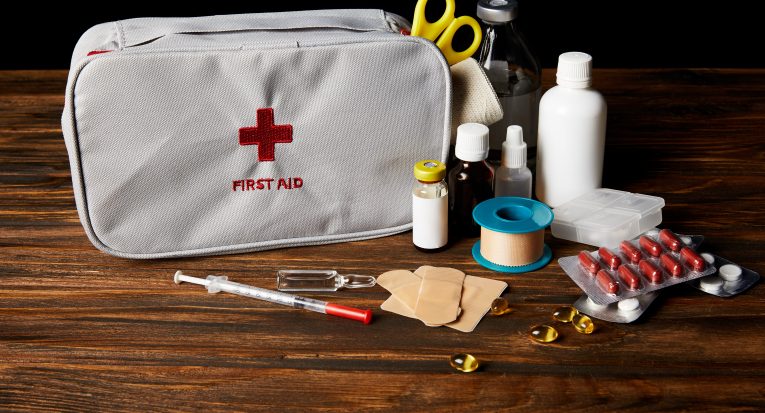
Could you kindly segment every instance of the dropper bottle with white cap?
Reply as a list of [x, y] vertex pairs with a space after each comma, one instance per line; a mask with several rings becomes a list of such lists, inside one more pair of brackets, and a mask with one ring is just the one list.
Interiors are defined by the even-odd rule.
[[494, 169], [486, 162], [489, 152], [489, 128], [483, 124], [475, 123], [464, 123], [457, 128], [457, 136], [455, 148], [457, 163], [448, 173], [449, 215], [450, 224], [449, 233], [458, 237], [476, 237], [480, 235], [481, 228], [473, 219], [472, 213], [475, 206], [479, 203], [493, 197]]
[[507, 129], [506, 140], [502, 145], [502, 165], [496, 170], [495, 179], [495, 197], [512, 196], [530, 198], [532, 186], [532, 173], [526, 165], [527, 146], [523, 139], [523, 130], [521, 126], [515, 125], [510, 125]]

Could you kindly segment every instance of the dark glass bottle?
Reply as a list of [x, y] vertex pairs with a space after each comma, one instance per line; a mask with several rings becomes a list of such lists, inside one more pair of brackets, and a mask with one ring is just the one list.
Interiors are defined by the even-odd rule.
[[455, 149], [457, 164], [448, 173], [449, 197], [449, 207], [450, 233], [460, 237], [476, 237], [480, 235], [480, 227], [474, 221], [472, 217], [472, 211], [477, 204], [494, 196], [493, 188], [494, 176], [493, 168], [486, 161], [489, 148], [489, 129], [485, 125], [474, 123], [460, 125], [457, 131], [457, 139]]
[[477, 15], [483, 22], [485, 29], [479, 60], [495, 90], [503, 107], [504, 119], [490, 126], [490, 146], [498, 155], [506, 135], [506, 128], [512, 124], [519, 125], [523, 128], [525, 140], [528, 146], [530, 157], [534, 157], [537, 140], [538, 113], [541, 94], [541, 66], [536, 56], [530, 49], [516, 22], [518, 11], [518, 0], [479, 0], [477, 7]]

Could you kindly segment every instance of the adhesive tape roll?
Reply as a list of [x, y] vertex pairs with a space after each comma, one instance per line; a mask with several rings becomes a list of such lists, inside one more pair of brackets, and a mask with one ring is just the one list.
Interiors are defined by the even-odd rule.
[[481, 227], [481, 239], [474, 246], [472, 251], [474, 259], [483, 266], [496, 271], [515, 273], [532, 271], [541, 268], [551, 260], [552, 253], [548, 246], [544, 244], [544, 230], [553, 220], [553, 212], [546, 204], [526, 198], [514, 197], [499, 197], [482, 202], [473, 209], [473, 218]]

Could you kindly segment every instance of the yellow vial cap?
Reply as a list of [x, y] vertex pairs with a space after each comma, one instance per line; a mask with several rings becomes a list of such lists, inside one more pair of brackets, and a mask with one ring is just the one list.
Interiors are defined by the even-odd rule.
[[444, 164], [436, 160], [423, 160], [416, 163], [414, 167], [414, 178], [420, 181], [431, 182], [437, 182], [443, 180], [446, 175], [446, 168]]

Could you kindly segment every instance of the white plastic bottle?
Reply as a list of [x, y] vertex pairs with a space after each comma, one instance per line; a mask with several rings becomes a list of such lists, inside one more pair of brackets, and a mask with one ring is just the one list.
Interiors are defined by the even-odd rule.
[[502, 165], [496, 170], [495, 177], [495, 197], [512, 196], [530, 198], [532, 186], [532, 174], [526, 165], [527, 146], [523, 139], [523, 130], [521, 126], [515, 125], [511, 125], [507, 127], [506, 140], [502, 145]]
[[554, 208], [576, 197], [601, 186], [606, 124], [606, 102], [600, 93], [591, 88], [591, 77], [592, 59], [589, 54], [577, 52], [568, 52], [560, 55], [557, 72], [557, 85], [543, 95], [540, 103], [537, 154], [536, 194], [538, 199]]

